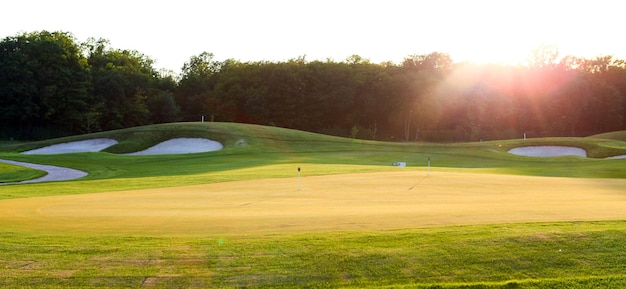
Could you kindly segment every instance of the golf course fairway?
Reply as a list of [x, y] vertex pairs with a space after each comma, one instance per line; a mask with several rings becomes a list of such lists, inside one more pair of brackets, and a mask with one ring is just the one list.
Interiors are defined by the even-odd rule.
[[598, 179], [538, 177], [449, 172], [431, 172], [400, 169], [397, 172], [368, 173], [302, 177], [299, 190], [297, 178], [264, 179], [164, 188], [5, 200], [0, 200], [0, 229], [22, 229], [49, 232], [73, 232], [95, 234], [113, 234], [178, 235], [283, 233], [325, 231], [380, 230], [453, 225], [564, 221], [626, 220], [626, 179]]
[[[344, 138], [274, 127], [231, 123], [168, 123], [33, 142], [0, 142], [0, 159], [75, 169], [89, 174], [81, 178], [16, 184], [46, 174], [38, 170], [3, 164], [0, 169], [0, 239], [0, 288], [471, 288], [626, 288], [626, 160], [611, 157], [626, 155], [626, 131], [582, 138], [550, 138], [498, 140], [447, 144], [372, 141]], [[224, 146], [220, 150], [182, 154], [129, 155], [172, 139], [210, 139]], [[103, 150], [39, 155], [22, 153], [61, 144], [84, 143], [101, 139], [113, 139], [117, 143]], [[512, 148], [545, 146], [573, 147], [585, 150], [586, 156], [532, 157], [508, 153]], [[406, 162], [406, 168], [391, 165], [397, 162]]]

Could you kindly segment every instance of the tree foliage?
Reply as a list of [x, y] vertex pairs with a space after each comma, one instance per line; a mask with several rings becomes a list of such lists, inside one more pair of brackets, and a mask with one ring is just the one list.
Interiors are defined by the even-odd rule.
[[181, 81], [177, 89], [201, 98], [191, 102], [197, 111], [194, 120], [202, 114], [211, 115], [213, 120], [244, 122], [273, 125], [352, 137], [354, 131], [360, 131], [359, 137], [365, 138], [410, 141], [460, 141], [518, 137], [526, 133], [533, 136], [581, 136], [607, 131], [625, 129], [626, 70], [623, 61], [605, 57], [586, 59], [568, 56], [558, 61], [558, 50], [553, 47], [541, 47], [531, 53], [530, 66], [513, 66], [486, 64], [456, 63], [445, 53], [434, 52], [429, 54], [408, 56], [399, 66], [391, 63], [373, 64], [358, 55], [349, 56], [345, 62], [323, 61], [306, 61], [304, 57], [283, 62], [240, 62], [232, 60], [211, 64], [203, 85]]
[[[1, 135], [20, 138], [43, 138], [127, 127], [151, 123], [147, 102], [153, 97], [158, 97], [162, 91], [175, 88], [176, 83], [160, 76], [152, 68], [152, 60], [136, 51], [114, 49], [110, 48], [107, 41], [91, 39], [82, 44], [78, 43], [71, 34], [64, 32], [42, 32], [25, 33], [3, 39], [0, 43], [0, 117], [2, 121], [0, 128]], [[177, 120], [175, 117], [169, 117], [167, 121]], [[155, 111], [162, 108], [154, 106]]]
[[153, 67], [153, 61], [137, 51], [113, 49], [108, 47], [107, 41], [101, 40], [97, 41], [93, 41], [89, 46], [88, 62], [90, 63], [94, 98], [102, 105], [101, 125], [103, 129], [107, 130], [148, 124], [150, 115], [147, 104], [148, 98], [158, 96], [153, 90], [157, 74]]
[[69, 33], [59, 32], [50, 33], [45, 31], [40, 33], [26, 33], [12, 37], [5, 38], [0, 44], [0, 114], [3, 129], [15, 133], [22, 131], [27, 131], [31, 133], [42, 133], [41, 138], [50, 134], [41, 132], [49, 129], [74, 130], [82, 124], [82, 113], [93, 104], [89, 92], [89, 75], [86, 61], [74, 39]]
[[559, 57], [557, 48], [552, 46], [539, 47], [531, 52], [526, 67], [488, 64], [455, 63], [448, 54], [438, 52], [410, 55], [398, 64], [389, 62], [376, 64], [358, 55], [350, 55], [345, 61], [321, 60], [307, 61], [305, 56], [279, 62], [260, 61], [244, 62], [231, 59], [219, 62], [212, 53], [206, 52], [191, 57], [184, 65], [179, 76], [167, 71], [156, 72], [151, 59], [136, 51], [111, 48], [107, 40], [91, 39], [80, 45], [69, 33], [41, 31], [4, 38], [0, 44], [0, 137], [38, 138], [121, 128], [152, 123], [207, 120], [263, 124], [352, 137], [400, 141], [471, 141], [528, 136], [579, 136], [626, 129], [626, 61], [607, 56], [588, 59], [571, 56]]

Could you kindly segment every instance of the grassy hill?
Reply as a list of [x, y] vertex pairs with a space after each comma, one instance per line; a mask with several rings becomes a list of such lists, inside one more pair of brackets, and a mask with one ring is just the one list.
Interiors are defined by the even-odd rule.
[[[0, 158], [37, 163], [71, 167], [89, 172], [89, 176], [71, 184], [76, 185], [88, 181], [101, 180], [102, 186], [88, 185], [86, 192], [94, 192], [102, 189], [111, 190], [110, 182], [118, 182], [113, 188], [124, 189], [159, 186], [171, 186], [237, 180], [264, 177], [290, 177], [298, 165], [315, 164], [314, 169], [304, 167], [308, 175], [317, 175], [372, 171], [386, 171], [396, 169], [390, 165], [398, 161], [406, 161], [409, 167], [424, 168], [430, 158], [432, 167], [442, 168], [482, 170], [491, 173], [549, 176], [623, 178], [624, 161], [600, 159], [609, 156], [626, 154], [626, 142], [595, 138], [553, 138], [448, 144], [420, 143], [392, 143], [343, 138], [281, 128], [235, 123], [173, 123], [147, 126], [33, 142], [10, 144], [4, 143], [0, 148]], [[166, 140], [179, 137], [200, 137], [218, 141], [224, 145], [224, 149], [213, 152], [194, 154], [149, 156], [125, 156], [120, 154], [142, 150]], [[120, 142], [100, 153], [80, 153], [57, 155], [24, 155], [19, 152], [55, 144], [95, 138], [111, 138]], [[556, 158], [534, 158], [511, 155], [507, 152], [510, 148], [535, 145], [560, 145], [584, 148], [591, 158], [562, 157]], [[283, 171], [275, 169], [270, 165], [289, 165], [293, 165], [293, 169]], [[253, 168], [253, 172], [230, 173]], [[132, 182], [119, 182], [120, 179], [133, 179]], [[50, 195], [57, 190], [49, 190]]]
[[11, 182], [32, 179], [45, 175], [45, 172], [27, 168], [21, 166], [17, 166], [3, 163], [0, 163], [0, 183], [7, 182]]
[[[211, 159], [213, 164], [230, 168], [255, 166], [261, 163], [288, 163], [305, 162], [325, 164], [341, 164], [387, 166], [396, 161], [406, 161], [411, 166], [424, 166], [430, 156], [433, 166], [457, 168], [508, 168], [517, 166], [517, 162], [530, 162], [546, 165], [559, 160], [553, 159], [542, 159], [513, 156], [507, 153], [509, 149], [521, 146], [546, 145], [560, 145], [584, 148], [591, 158], [602, 158], [615, 155], [626, 154], [626, 142], [621, 141], [593, 138], [551, 138], [448, 144], [418, 143], [400, 143], [380, 142], [336, 137], [281, 128], [245, 124], [227, 123], [175, 123], [146, 126], [35, 142], [13, 144], [5, 143], [0, 146], [0, 157], [23, 161], [39, 161], [89, 170], [94, 168], [85, 166], [84, 158], [107, 161], [108, 166], [127, 167], [124, 173], [128, 177], [170, 174], [165, 170], [157, 174], [138, 169], [131, 171], [134, 166], [155, 160], [162, 162], [171, 162], [172, 167], [183, 170], [187, 173], [213, 171], [221, 168], [206, 166], [198, 167], [201, 158]], [[166, 140], [179, 137], [202, 137], [217, 141], [224, 145], [224, 149], [217, 152], [188, 155], [130, 157], [117, 155], [142, 150]], [[75, 154], [55, 156], [36, 156], [20, 155], [15, 153], [49, 145], [94, 138], [111, 138], [120, 142], [101, 153]], [[588, 176], [611, 177], [611, 174], [602, 176], [589, 171], [577, 173], [571, 176]], [[584, 164], [593, 163], [594, 160], [579, 160]], [[91, 178], [100, 178], [99, 172], [95, 171]], [[522, 169], [519, 173], [525, 174], [531, 173]], [[171, 174], [180, 174], [179, 170], [173, 170]], [[104, 177], [111, 177], [110, 172]], [[515, 173], [514, 169], [507, 173]]]
[[626, 131], [617, 131], [615, 132], [611, 132], [589, 136], [589, 138], [593, 138], [608, 139], [622, 141], [626, 141]]
[[[88, 171], [91, 175], [76, 181], [0, 186], [0, 287], [21, 288], [392, 288], [622, 288], [626, 286], [624, 201], [626, 160], [603, 159], [607, 156], [626, 154], [626, 142], [615, 138], [554, 138], [447, 144], [419, 143], [393, 143], [347, 139], [280, 128], [229, 123], [179, 123], [147, 126], [36, 142], [0, 144], [0, 159], [64, 166]], [[225, 148], [219, 151], [185, 155], [127, 156], [120, 154], [141, 150], [165, 140], [179, 137], [202, 137], [221, 142]], [[113, 138], [120, 142], [103, 152], [56, 155], [24, 155], [19, 152], [54, 144], [94, 138]], [[583, 147], [591, 158], [569, 157], [535, 158], [507, 154], [512, 147], [556, 145]], [[33, 171], [0, 164], [0, 172], [12, 180], [31, 178]], [[303, 190], [296, 189], [296, 167], [302, 167]], [[390, 165], [396, 161], [407, 161], [406, 169]], [[433, 169], [426, 174], [429, 158]]]

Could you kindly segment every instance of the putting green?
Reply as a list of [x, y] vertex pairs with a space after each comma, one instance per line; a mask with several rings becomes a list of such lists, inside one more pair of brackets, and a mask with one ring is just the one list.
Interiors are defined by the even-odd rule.
[[432, 172], [403, 170], [398, 172], [368, 173], [305, 177], [300, 178], [300, 190], [297, 178], [267, 179], [178, 187], [102, 193], [2, 200], [0, 204], [0, 230], [13, 230], [47, 232], [71, 232], [96, 234], [169, 235], [224, 234], [266, 234], [322, 231], [399, 229], [448, 225], [482, 224], [490, 223], [626, 219], [626, 179], [594, 179], [537, 177], [447, 172]]

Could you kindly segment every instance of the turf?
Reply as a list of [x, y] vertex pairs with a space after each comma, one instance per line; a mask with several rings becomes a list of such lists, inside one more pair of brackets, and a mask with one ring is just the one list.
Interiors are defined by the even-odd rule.
[[618, 131], [614, 132], [610, 132], [591, 136], [589, 137], [591, 138], [608, 139], [622, 141], [626, 141], [626, 131]]
[[414, 288], [622, 288], [626, 283], [625, 269], [626, 257], [623, 252], [624, 221], [614, 222], [582, 222], [464, 226], [367, 232], [341, 232], [322, 234], [303, 234], [252, 236], [213, 235], [201, 237], [155, 236], [96, 236], [81, 234], [46, 235], [18, 232], [0, 233], [0, 286], [9, 287], [65, 288], [70, 287], [93, 288], [311, 288]]
[[302, 177], [300, 181], [296, 178], [259, 179], [167, 188], [6, 200], [0, 203], [0, 228], [55, 233], [71, 231], [89, 234], [163, 235], [244, 234], [278, 234], [283, 233], [397, 229], [455, 225], [533, 222], [619, 220], [626, 219], [626, 211], [623, 204], [626, 200], [626, 179], [586, 179], [554, 178], [447, 172], [434, 171], [430, 172], [399, 169], [395, 172], [360, 173]]
[[[183, 123], [151, 126], [30, 143], [1, 143], [0, 158], [70, 167], [90, 172], [88, 177], [75, 181], [0, 186], [0, 287], [97, 288], [243, 288], [621, 288], [626, 286], [624, 245], [626, 212], [626, 160], [602, 159], [607, 156], [626, 154], [626, 144], [617, 132], [605, 138], [555, 138], [448, 144], [374, 142], [340, 138], [279, 128], [225, 123]], [[226, 147], [219, 152], [166, 156], [123, 156], [118, 153], [137, 151], [172, 137], [204, 137], [222, 142]], [[114, 138], [120, 143], [105, 152], [39, 156], [18, 154], [22, 151], [51, 144], [100, 137]], [[529, 145], [566, 145], [584, 148], [592, 158], [567, 157], [537, 158], [508, 155], [507, 149]], [[407, 161], [406, 169], [390, 166], [394, 161]], [[25, 172], [12, 175], [13, 179], [28, 179]], [[14, 168], [0, 167], [2, 173]], [[296, 168], [302, 169], [299, 179]]]
[[[411, 168], [425, 167], [430, 157], [432, 167], [459, 169], [479, 169], [493, 173], [541, 176], [604, 178], [623, 178], [626, 164], [623, 160], [567, 157], [542, 159], [516, 156], [506, 153], [509, 148], [527, 145], [566, 145], [584, 147], [590, 155], [599, 157], [626, 154], [626, 142], [589, 138], [566, 138], [515, 140], [453, 144], [405, 143], [390, 143], [347, 139], [272, 127], [226, 123], [181, 123], [156, 125], [38, 142], [3, 145], [0, 149], [0, 158], [70, 167], [89, 172], [89, 176], [77, 182], [55, 184], [35, 185], [38, 189], [34, 190], [27, 186], [8, 189], [0, 188], [0, 199], [27, 196], [83, 193], [158, 187], [187, 185], [270, 177], [292, 177], [298, 164], [309, 164], [323, 166], [313, 171], [306, 171], [310, 175], [315, 175], [371, 171], [392, 171], [391, 162], [406, 161]], [[160, 156], [125, 156], [116, 154], [141, 150], [171, 137], [204, 137], [219, 141], [226, 147], [221, 151], [199, 154]], [[22, 155], [18, 152], [53, 144], [99, 137], [113, 138], [121, 142], [102, 153], [84, 153], [57, 155]], [[280, 171], [274, 169], [277, 164], [294, 166]]]
[[45, 172], [20, 166], [10, 165], [11, 164], [0, 163], [0, 183], [4, 183], [20, 181], [32, 179], [40, 177], [45, 175]]

